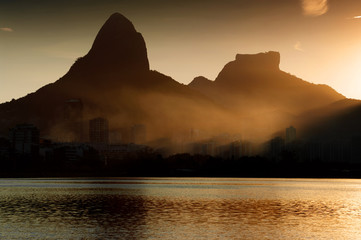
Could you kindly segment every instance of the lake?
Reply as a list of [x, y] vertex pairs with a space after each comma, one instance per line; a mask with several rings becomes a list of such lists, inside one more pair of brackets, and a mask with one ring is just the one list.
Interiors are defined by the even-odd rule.
[[361, 180], [335, 179], [259, 179], [223, 178], [136, 178], [80, 179], [62, 178], [58, 179], [0, 179], [0, 239], [188, 239], [339, 239], [359, 239], [361, 235]]

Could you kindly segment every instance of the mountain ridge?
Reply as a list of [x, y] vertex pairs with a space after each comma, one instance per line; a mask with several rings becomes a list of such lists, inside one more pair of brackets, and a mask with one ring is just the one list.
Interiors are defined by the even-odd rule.
[[[289, 111], [293, 114], [298, 114], [305, 111], [322, 106], [346, 98], [330, 87], [324, 84], [320, 85], [313, 84], [296, 77], [279, 69], [280, 59], [280, 53], [273, 51], [269, 52], [254, 54], [237, 54], [235, 59], [224, 66], [217, 77], [214, 81], [210, 80], [206, 81], [201, 77], [196, 78], [188, 85], [191, 87], [212, 98], [219, 99], [224, 98], [221, 101], [228, 105], [231, 103], [241, 104], [241, 102], [252, 102], [252, 98], [256, 98], [261, 101], [258, 107], [269, 107], [270, 103], [278, 105], [284, 110]], [[217, 95], [215, 89], [219, 90]], [[228, 92], [227, 96], [223, 93]]]
[[[69, 99], [80, 99], [84, 105], [82, 121], [86, 122], [93, 117], [103, 116], [108, 118], [113, 129], [139, 124], [147, 125], [150, 138], [170, 137], [194, 129], [205, 129], [212, 136], [224, 131], [251, 134], [256, 129], [261, 129], [259, 135], [265, 137], [291, 123], [294, 116], [306, 110], [324, 106], [346, 98], [329, 87], [314, 85], [280, 70], [280, 53], [274, 51], [256, 54], [237, 54], [234, 61], [227, 63], [214, 81], [201, 77], [196, 78], [188, 85], [181, 84], [170, 77], [149, 68], [146, 44], [141, 34], [137, 32], [132, 22], [119, 13], [115, 13], [107, 20], [99, 31], [88, 53], [76, 61], [65, 75], [55, 82], [51, 83], [20, 99], [0, 105], [1, 130], [4, 132], [15, 124], [25, 122], [33, 123], [42, 130], [42, 134], [54, 137], [62, 133], [67, 136], [73, 136], [72, 130], [67, 127], [67, 123], [63, 116], [64, 106]], [[73, 141], [77, 138], [65, 137], [66, 140]]]

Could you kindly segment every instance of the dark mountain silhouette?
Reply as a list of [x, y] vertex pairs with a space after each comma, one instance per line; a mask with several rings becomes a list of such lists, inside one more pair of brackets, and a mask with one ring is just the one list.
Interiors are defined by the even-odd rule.
[[196, 78], [188, 85], [191, 87], [227, 106], [242, 112], [249, 112], [250, 107], [254, 110], [271, 110], [284, 111], [293, 114], [299, 114], [307, 110], [320, 107], [345, 98], [327, 85], [318, 85], [307, 82], [292, 75], [279, 70], [280, 58], [279, 52], [268, 52], [251, 55], [243, 54], [237, 54], [235, 60], [226, 64], [215, 80], [211, 81], [201, 77]]
[[342, 141], [349, 140], [355, 137], [361, 138], [361, 127], [360, 123], [361, 115], [361, 101], [353, 99], [345, 99], [333, 103], [326, 106], [308, 111], [300, 115], [297, 120], [297, 125], [300, 126], [301, 137], [310, 140], [315, 140], [323, 142], [336, 141]]
[[15, 101], [0, 105], [0, 114], [2, 121], [2, 129], [4, 133], [16, 123], [27, 122], [32, 123], [41, 128], [43, 133], [51, 136], [70, 135], [64, 116], [64, 110], [69, 99], [81, 99], [83, 107], [82, 117], [79, 121], [87, 122], [87, 120], [97, 116], [104, 116], [110, 120], [110, 125], [114, 127], [122, 127], [140, 123], [146, 124], [151, 135], [152, 129], [159, 135], [171, 132], [170, 128], [181, 129], [193, 127], [196, 121], [205, 117], [210, 119], [209, 115], [220, 110], [213, 102], [188, 87], [177, 82], [171, 78], [155, 71], [150, 71], [145, 43], [141, 34], [136, 31], [132, 23], [119, 13], [115, 13], [108, 19], [99, 32], [88, 54], [78, 59], [64, 76], [54, 83], [46, 85], [37, 91]]
[[141, 34], [136, 31], [133, 25], [129, 20], [119, 13], [115, 13], [107, 20], [98, 33], [91, 49], [87, 55], [88, 64], [94, 63], [96, 67], [107, 68], [115, 67], [116, 68], [122, 67], [122, 71], [128, 70], [137, 71], [142, 71], [144, 72], [149, 71], [149, 64], [147, 56], [147, 52], [145, 42]]
[[[242, 133], [244, 137], [250, 136], [263, 138], [295, 121], [296, 116], [305, 111], [330, 105], [334, 102], [345, 99], [342, 95], [325, 85], [317, 85], [306, 82], [279, 69], [280, 55], [276, 52], [263, 53], [252, 55], [237, 55], [236, 60], [226, 64], [214, 82], [202, 77], [197, 77], [188, 86], [179, 83], [164, 74], [150, 70], [145, 42], [141, 34], [136, 31], [132, 23], [121, 14], [115, 13], [105, 23], [99, 32], [89, 52], [77, 60], [66, 74], [56, 82], [49, 84], [22, 98], [0, 105], [1, 130], [5, 135], [8, 129], [18, 123], [32, 123], [39, 127], [42, 135], [67, 140], [83, 140], [88, 138], [77, 131], [78, 126], [85, 128], [88, 120], [99, 116], [107, 118], [112, 129], [118, 129], [138, 124], [146, 125], [149, 139], [179, 136], [191, 129], [202, 129], [210, 136], [224, 132]], [[68, 111], [81, 111], [80, 115]], [[84, 123], [79, 125], [75, 125], [71, 122]]]

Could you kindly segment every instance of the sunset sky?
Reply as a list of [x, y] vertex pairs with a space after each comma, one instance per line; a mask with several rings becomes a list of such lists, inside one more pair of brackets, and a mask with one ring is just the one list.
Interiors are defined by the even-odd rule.
[[194, 77], [201, 75], [213, 80], [226, 63], [233, 60], [237, 53], [256, 53], [272, 50], [281, 52], [281, 69], [310, 82], [327, 84], [347, 97], [361, 99], [361, 0], [210, 0], [206, 1], [188, 0], [142, 0], [125, 1], [119, 0], [51, 0], [0, 0], [0, 103], [21, 97], [47, 84], [55, 81], [65, 74], [77, 57], [83, 56], [88, 52], [97, 33], [102, 25], [112, 13], [118, 12], [130, 19], [146, 41], [151, 68], [170, 76], [182, 83], [188, 84]]

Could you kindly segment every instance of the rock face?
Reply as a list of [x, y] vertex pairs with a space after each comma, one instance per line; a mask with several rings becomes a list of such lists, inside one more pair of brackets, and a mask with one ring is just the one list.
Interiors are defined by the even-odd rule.
[[272, 72], [276, 72], [280, 71], [279, 67], [280, 61], [280, 54], [277, 52], [270, 51], [272, 52], [261, 53], [255, 54], [237, 54], [235, 60], [226, 64], [215, 80], [217, 82], [229, 82], [231, 85], [236, 77], [238, 80], [243, 77], [244, 78], [251, 77], [256, 74], [271, 74]]
[[252, 66], [272, 69], [279, 70], [280, 58], [280, 52], [270, 51], [269, 52], [254, 54], [238, 54], [236, 55], [236, 59], [237, 63], [244, 65], [246, 67], [252, 67]]
[[244, 69], [252, 69], [273, 70], [279, 70], [280, 58], [280, 52], [271, 51], [270, 52], [254, 54], [238, 54], [237, 53], [235, 62], [236, 64]]

